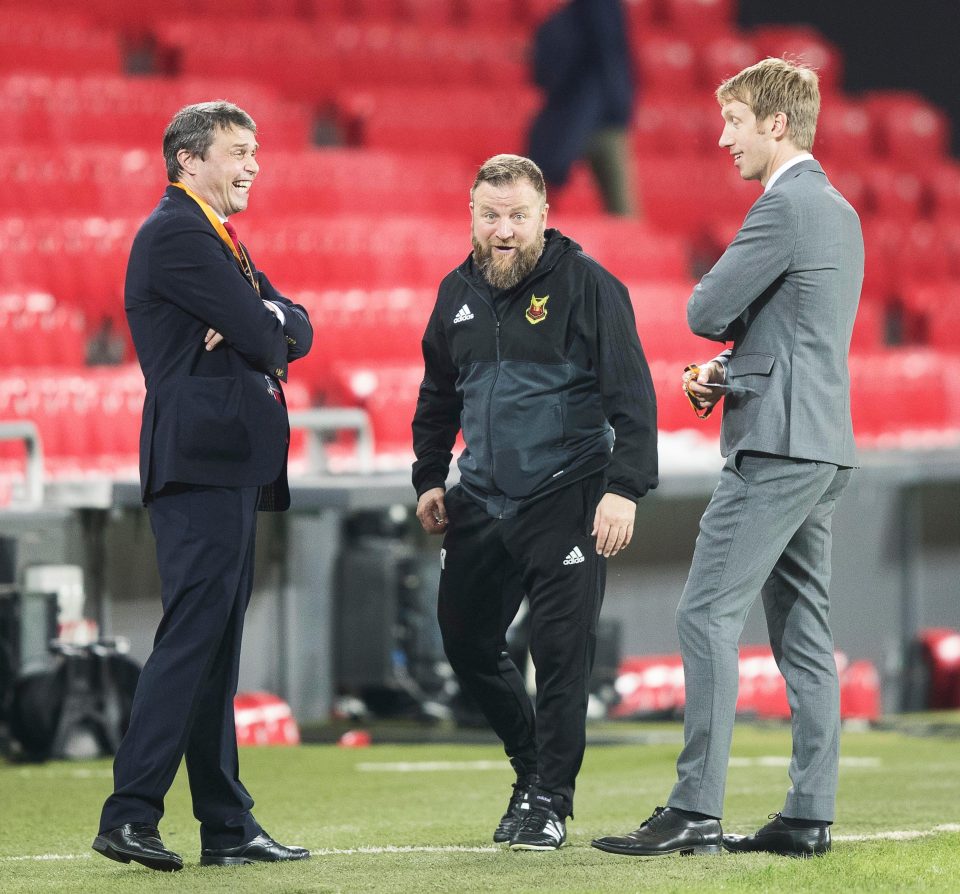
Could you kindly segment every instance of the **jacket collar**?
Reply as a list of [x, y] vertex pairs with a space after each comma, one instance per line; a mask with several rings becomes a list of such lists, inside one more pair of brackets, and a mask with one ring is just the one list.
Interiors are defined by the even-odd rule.
[[783, 183], [790, 180], [794, 179], [802, 173], [807, 172], [815, 172], [826, 175], [823, 168], [815, 158], [810, 158], [797, 163], [790, 167], [779, 176], [770, 189], [775, 189]]

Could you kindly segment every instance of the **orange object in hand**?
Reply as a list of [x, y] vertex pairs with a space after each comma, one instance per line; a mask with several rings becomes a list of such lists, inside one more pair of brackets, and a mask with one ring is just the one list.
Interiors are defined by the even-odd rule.
[[[704, 408], [700, 406], [698, 400], [689, 390], [685, 381], [684, 386], [684, 392], [694, 411], [699, 419], [706, 419], [711, 415], [714, 405], [710, 405]], [[684, 368], [684, 372], [691, 372], [694, 379], [699, 376], [700, 370], [699, 366], [695, 364], [690, 364]]]

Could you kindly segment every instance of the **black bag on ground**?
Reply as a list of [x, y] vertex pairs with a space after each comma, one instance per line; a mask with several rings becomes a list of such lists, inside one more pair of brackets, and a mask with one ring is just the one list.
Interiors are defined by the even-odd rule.
[[9, 714], [10, 733], [25, 758], [33, 760], [91, 758], [115, 754], [129, 721], [131, 707], [140, 669], [132, 659], [118, 651], [113, 643], [101, 642], [85, 646], [55, 645], [56, 657], [52, 667], [22, 674], [15, 683]]

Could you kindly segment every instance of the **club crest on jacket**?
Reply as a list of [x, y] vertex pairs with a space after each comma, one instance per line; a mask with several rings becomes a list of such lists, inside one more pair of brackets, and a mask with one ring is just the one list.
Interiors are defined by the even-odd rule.
[[539, 298], [532, 294], [530, 305], [525, 312], [525, 317], [528, 322], [535, 325], [543, 321], [547, 315], [546, 303], [549, 299], [549, 295]]

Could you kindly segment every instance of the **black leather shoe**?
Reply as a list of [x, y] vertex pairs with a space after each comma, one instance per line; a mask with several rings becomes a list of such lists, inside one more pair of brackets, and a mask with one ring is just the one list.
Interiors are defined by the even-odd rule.
[[636, 830], [622, 837], [609, 836], [592, 840], [592, 846], [606, 852], [636, 856], [656, 856], [672, 854], [689, 855], [715, 855], [721, 853], [723, 835], [720, 821], [715, 819], [689, 820], [670, 808], [657, 807], [653, 815]]
[[113, 860], [124, 863], [137, 862], [153, 870], [173, 872], [183, 869], [183, 860], [179, 855], [165, 848], [161, 840], [156, 826], [146, 823], [130, 823], [98, 835], [92, 845], [94, 850]]
[[809, 828], [799, 828], [787, 825], [779, 813], [770, 815], [771, 821], [762, 827], [753, 836], [727, 835], [723, 837], [723, 845], [729, 852], [767, 852], [785, 856], [798, 857], [809, 857], [823, 854], [831, 850], [831, 835], [829, 826], [824, 826]]
[[264, 832], [245, 844], [237, 847], [220, 849], [202, 848], [200, 862], [202, 866], [224, 866], [249, 864], [259, 862], [280, 862], [306, 859], [310, 857], [309, 850], [299, 847], [288, 847], [277, 842]]

